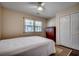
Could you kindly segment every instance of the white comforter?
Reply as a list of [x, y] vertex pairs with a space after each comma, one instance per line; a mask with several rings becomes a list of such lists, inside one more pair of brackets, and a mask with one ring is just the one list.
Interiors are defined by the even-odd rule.
[[48, 50], [50, 50], [49, 53], [52, 53], [50, 52], [55, 53], [56, 52], [55, 49], [55, 43], [53, 41], [46, 38], [41, 37], [37, 36], [33, 36], [29, 37], [22, 37], [10, 39], [5, 40], [1, 40], [0, 43], [0, 55], [14, 55], [22, 52], [27, 51], [34, 48], [39, 47], [45, 44], [49, 45], [48, 46]]

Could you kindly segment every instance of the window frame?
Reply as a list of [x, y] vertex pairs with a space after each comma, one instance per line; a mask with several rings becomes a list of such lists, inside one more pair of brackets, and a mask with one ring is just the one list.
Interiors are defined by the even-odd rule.
[[43, 30], [43, 26], [42, 25], [43, 25], [42, 21], [37, 20], [35, 20], [34, 23], [37, 21], [37, 22], [41, 22], [41, 24], [42, 22], [41, 26], [37, 26], [37, 27], [41, 27], [41, 31], [36, 31], [35, 29], [36, 25], [34, 24], [34, 31], [37, 32], [42, 32]]
[[25, 29], [25, 20], [32, 20], [32, 19], [27, 18], [23, 18], [23, 32], [26, 33], [31, 33], [35, 32], [38, 33], [43, 32], [43, 24], [41, 20], [40, 22], [42, 23], [41, 30], [42, 31], [35, 31], [35, 21], [40, 21], [38, 20], [33, 20], [33, 23], [34, 24], [33, 27], [33, 32], [26, 32]]

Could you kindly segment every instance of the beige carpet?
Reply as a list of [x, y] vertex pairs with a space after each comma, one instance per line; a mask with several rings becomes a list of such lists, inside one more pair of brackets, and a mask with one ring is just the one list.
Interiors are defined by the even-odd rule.
[[56, 46], [56, 52], [55, 56], [69, 56], [72, 51], [71, 49], [60, 46]]

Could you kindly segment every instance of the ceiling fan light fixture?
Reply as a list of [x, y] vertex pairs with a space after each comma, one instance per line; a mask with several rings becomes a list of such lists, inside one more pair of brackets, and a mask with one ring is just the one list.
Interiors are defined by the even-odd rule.
[[40, 6], [36, 9], [39, 11], [43, 11], [43, 7]]
[[44, 1], [42, 4], [41, 2], [41, 6], [44, 6], [45, 5]]

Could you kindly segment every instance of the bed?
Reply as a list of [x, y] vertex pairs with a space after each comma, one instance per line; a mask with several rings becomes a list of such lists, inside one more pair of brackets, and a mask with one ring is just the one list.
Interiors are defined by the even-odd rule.
[[37, 36], [32, 36], [28, 37], [22, 37], [9, 39], [3, 40], [0, 41], [0, 56], [47, 56], [51, 54], [53, 54], [57, 51], [55, 49], [55, 45], [54, 41], [51, 40], [43, 37]]

